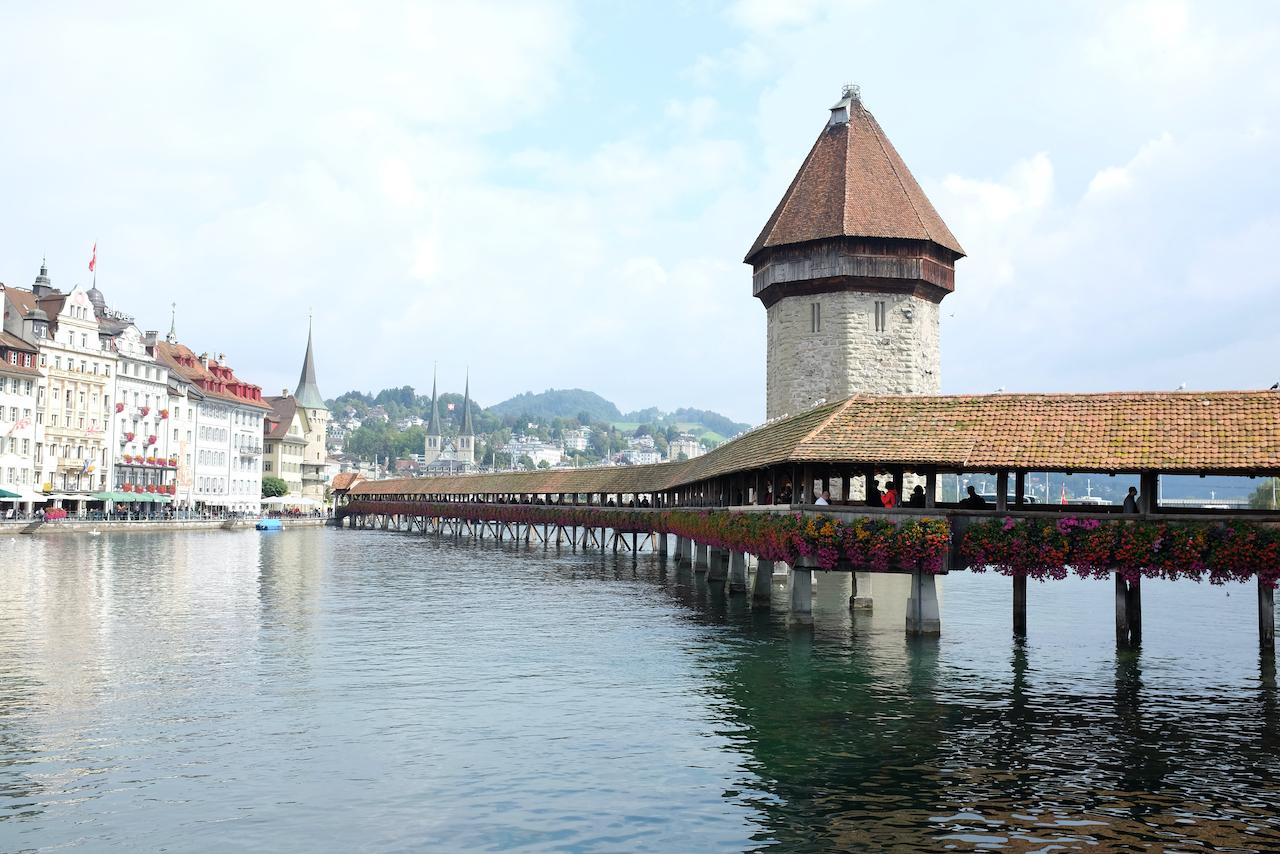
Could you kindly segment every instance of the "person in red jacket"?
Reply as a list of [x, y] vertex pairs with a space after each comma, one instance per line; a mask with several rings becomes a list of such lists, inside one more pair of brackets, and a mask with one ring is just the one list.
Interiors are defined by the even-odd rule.
[[887, 509], [892, 509], [898, 504], [898, 496], [895, 483], [892, 481], [886, 482], [886, 488], [882, 496], [882, 505]]

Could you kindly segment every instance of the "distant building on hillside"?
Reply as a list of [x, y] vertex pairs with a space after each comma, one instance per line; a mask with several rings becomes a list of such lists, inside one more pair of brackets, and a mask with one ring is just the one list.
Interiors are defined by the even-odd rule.
[[581, 452], [586, 450], [589, 445], [590, 435], [590, 428], [576, 428], [566, 429], [562, 431], [562, 444], [565, 452]]
[[699, 440], [695, 439], [692, 435], [682, 434], [668, 444], [668, 458], [674, 461], [679, 459], [682, 453], [686, 459], [693, 459], [706, 453], [706, 449]]
[[516, 436], [501, 449], [502, 453], [510, 455], [513, 464], [518, 463], [521, 458], [528, 457], [535, 466], [545, 463], [550, 466], [557, 466], [562, 462], [564, 457], [562, 447], [553, 443], [544, 442], [534, 437]]

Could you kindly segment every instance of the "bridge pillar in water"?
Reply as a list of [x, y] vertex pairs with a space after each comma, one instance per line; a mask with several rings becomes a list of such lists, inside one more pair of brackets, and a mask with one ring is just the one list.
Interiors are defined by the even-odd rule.
[[772, 592], [773, 560], [758, 558], [753, 586], [752, 599], [752, 606], [766, 608], [771, 607]]
[[911, 592], [907, 602], [906, 629], [908, 634], [917, 635], [939, 635], [941, 630], [939, 605], [937, 597], [936, 578], [933, 574], [918, 571], [911, 574]]
[[1135, 647], [1141, 644], [1142, 627], [1141, 622], [1141, 600], [1140, 577], [1127, 581], [1121, 573], [1115, 572], [1115, 601], [1116, 641], [1118, 646], [1127, 647]]
[[852, 576], [852, 588], [848, 606], [854, 610], [869, 610], [873, 607], [872, 586], [872, 573], [866, 572], [854, 572]]
[[1260, 646], [1262, 653], [1274, 656], [1275, 650], [1275, 590], [1266, 586], [1260, 576], [1257, 580], [1258, 593], [1259, 632]]
[[1013, 634], [1017, 637], [1025, 638], [1027, 634], [1026, 608], [1027, 600], [1027, 576], [1016, 576], [1012, 579], [1013, 583]]
[[695, 571], [705, 571], [708, 567], [708, 545], [694, 542], [694, 560], [693, 562]]
[[657, 552], [661, 559], [666, 560], [668, 556], [668, 535], [665, 533], [656, 534], [657, 544]]
[[812, 603], [813, 573], [811, 561], [806, 558], [802, 558], [790, 568], [789, 579], [790, 617], [793, 622], [804, 624], [812, 623]]
[[747, 584], [746, 561], [744, 552], [732, 550], [729, 554], [729, 593], [745, 593]]
[[687, 567], [691, 566], [691, 543], [689, 539], [681, 536], [677, 536], [676, 541], [676, 559], [678, 567]]
[[708, 577], [708, 581], [724, 581], [727, 577], [729, 554], [727, 550], [716, 548], [709, 548]]

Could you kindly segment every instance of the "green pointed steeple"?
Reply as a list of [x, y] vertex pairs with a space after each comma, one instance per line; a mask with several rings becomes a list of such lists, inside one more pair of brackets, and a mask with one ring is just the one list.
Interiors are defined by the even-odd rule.
[[299, 383], [294, 395], [297, 404], [305, 409], [327, 409], [326, 405], [317, 385], [313, 353], [311, 324], [309, 320], [307, 347]]

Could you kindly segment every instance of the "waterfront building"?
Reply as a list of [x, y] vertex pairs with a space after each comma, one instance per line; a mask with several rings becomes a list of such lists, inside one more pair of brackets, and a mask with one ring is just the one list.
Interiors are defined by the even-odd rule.
[[30, 512], [35, 502], [43, 499], [33, 492], [36, 448], [40, 443], [35, 417], [37, 391], [40, 387], [41, 376], [37, 364], [37, 347], [16, 336], [0, 329], [0, 514], [9, 510]]
[[822, 400], [833, 401], [861, 392], [935, 394], [940, 391], [939, 304], [954, 289], [954, 264], [965, 254], [861, 99], [857, 87], [847, 87], [795, 177], [744, 259], [753, 267], [753, 292], [767, 310], [767, 418], [799, 413]]
[[306, 418], [295, 397], [284, 390], [280, 396], [265, 398], [272, 411], [264, 419], [263, 455], [263, 475], [277, 477], [285, 481], [290, 496], [301, 496], [303, 492], [303, 465], [307, 444]]
[[109, 426], [110, 477], [108, 481], [111, 491], [176, 496], [176, 476], [179, 460], [174, 439], [177, 429], [169, 423], [174, 413], [169, 394], [169, 370], [153, 356], [158, 333], [140, 331], [132, 317], [108, 307], [102, 294], [95, 286], [86, 294], [93, 305], [103, 349], [116, 357], [114, 404], [110, 407]]
[[156, 359], [189, 385], [188, 399], [194, 409], [190, 498], [190, 506], [196, 509], [218, 509], [237, 512], [255, 513], [260, 511], [264, 420], [271, 407], [263, 400], [260, 387], [236, 376], [222, 354], [212, 358], [207, 352], [197, 355], [179, 341], [172, 327], [169, 335], [155, 346]]
[[33, 487], [43, 498], [74, 512], [85, 508], [94, 494], [108, 488], [111, 460], [108, 446], [109, 410], [113, 404], [115, 357], [100, 339], [97, 319], [88, 293], [78, 285], [66, 293], [54, 288], [44, 262], [30, 290], [6, 287], [4, 331], [38, 347], [37, 366], [42, 379], [36, 387], [35, 425], [41, 434], [33, 444]]

